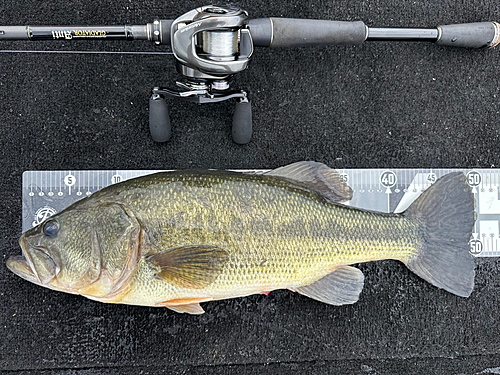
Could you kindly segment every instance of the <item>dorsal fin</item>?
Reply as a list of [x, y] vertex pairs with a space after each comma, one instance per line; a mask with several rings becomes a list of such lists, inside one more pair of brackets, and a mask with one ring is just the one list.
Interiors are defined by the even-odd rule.
[[352, 200], [353, 193], [352, 189], [345, 183], [338, 172], [321, 163], [312, 161], [297, 162], [283, 167], [281, 167], [265, 173], [267, 175], [283, 177], [304, 183], [321, 194], [325, 198], [331, 202], [337, 203]]

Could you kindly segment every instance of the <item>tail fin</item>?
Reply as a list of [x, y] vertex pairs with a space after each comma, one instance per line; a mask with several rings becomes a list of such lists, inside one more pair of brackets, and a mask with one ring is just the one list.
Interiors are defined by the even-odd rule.
[[420, 238], [422, 242], [420, 251], [410, 259], [405, 261], [408, 268], [419, 276], [434, 285], [462, 297], [468, 297], [474, 288], [475, 264], [474, 259], [469, 250], [469, 243], [475, 220], [475, 204], [474, 197], [463, 173], [459, 172], [447, 174], [429, 188], [405, 211], [404, 216], [416, 221], [419, 225]]

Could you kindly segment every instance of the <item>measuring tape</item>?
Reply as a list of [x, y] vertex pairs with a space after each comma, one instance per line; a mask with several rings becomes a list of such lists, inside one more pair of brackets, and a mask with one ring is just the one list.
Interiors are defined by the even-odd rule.
[[[343, 179], [354, 190], [353, 199], [347, 203], [353, 207], [382, 212], [402, 212], [427, 188], [443, 175], [456, 171], [461, 171], [466, 174], [468, 182], [476, 200], [476, 209], [478, 216], [470, 243], [470, 250], [473, 255], [479, 257], [500, 257], [499, 239], [500, 207], [500, 170], [489, 169], [341, 169], [338, 171]], [[140, 176], [157, 172], [160, 170], [94, 170], [90, 171], [27, 171], [23, 173], [23, 216], [22, 220], [23, 232], [39, 224], [48, 217], [62, 210], [71, 204], [109, 185]]]

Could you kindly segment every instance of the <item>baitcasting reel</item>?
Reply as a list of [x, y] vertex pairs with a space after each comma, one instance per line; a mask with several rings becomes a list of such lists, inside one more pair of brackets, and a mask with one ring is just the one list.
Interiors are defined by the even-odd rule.
[[432, 42], [440, 45], [471, 48], [492, 48], [500, 44], [500, 24], [496, 22], [481, 22], [464, 24], [442, 25], [435, 28], [374, 28], [366, 26], [362, 21], [347, 22], [343, 21], [279, 18], [248, 19], [247, 11], [231, 6], [218, 6], [210, 5], [195, 9], [174, 20], [157, 20], [146, 25], [108, 26], [0, 26], [0, 40], [72, 40], [95, 39], [124, 40], [148, 40], [158, 45], [171, 45], [178, 73], [182, 75], [175, 89], [154, 88], [149, 103], [149, 122], [151, 134], [154, 140], [160, 142], [168, 141], [171, 136], [171, 128], [166, 99], [173, 98], [200, 104], [219, 102], [236, 98], [232, 129], [232, 135], [235, 142], [241, 144], [249, 143], [252, 135], [252, 109], [246, 91], [230, 90], [230, 80], [233, 75], [247, 68], [255, 46], [268, 47], [292, 47], [330, 45], [356, 45], [368, 41], [417, 41]]
[[[246, 27], [248, 23], [248, 14], [244, 10], [229, 6], [205, 6], [186, 13], [172, 22], [170, 26], [170, 34], [172, 51], [176, 59], [176, 70], [183, 76], [183, 80], [176, 82], [178, 89], [154, 88], [150, 101], [149, 121], [151, 134], [155, 141], [162, 142], [170, 140], [171, 130], [166, 98], [174, 98], [199, 104], [219, 102], [236, 98], [232, 129], [233, 140], [237, 143], [244, 144], [250, 141], [252, 133], [252, 117], [251, 104], [245, 91], [230, 90], [230, 79], [232, 75], [246, 69], [253, 53], [253, 44], [250, 32]], [[165, 35], [160, 28], [169, 26], [156, 20], [150, 28], [153, 41], [158, 44], [163, 44], [161, 36]]]

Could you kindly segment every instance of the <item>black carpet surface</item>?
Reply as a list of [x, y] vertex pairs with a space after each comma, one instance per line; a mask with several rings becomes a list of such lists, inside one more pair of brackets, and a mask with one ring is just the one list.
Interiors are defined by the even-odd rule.
[[[9, 374], [289, 374], [500, 374], [500, 261], [496, 258], [477, 259], [475, 290], [469, 299], [459, 298], [427, 284], [396, 261], [384, 261], [359, 265], [367, 280], [358, 304], [340, 307], [328, 306], [288, 291], [204, 304], [206, 314], [198, 316], [181, 315], [166, 309], [104, 304], [35, 286], [12, 274], [4, 265], [9, 256], [21, 254], [17, 241], [21, 231], [21, 175], [26, 170], [222, 168], [226, 169], [274, 168], [301, 160], [317, 160], [335, 168], [449, 168], [499, 168], [500, 49], [484, 50], [455, 49], [426, 43], [396, 43], [372, 42], [356, 46], [256, 50], [249, 69], [234, 78], [233, 86], [248, 90], [253, 104], [254, 136], [250, 143], [241, 147], [231, 140], [232, 103], [199, 106], [169, 101], [173, 132], [171, 141], [160, 145], [150, 138], [148, 126], [148, 99], [154, 86], [172, 86], [177, 76], [172, 55], [0, 53], [0, 124], [1, 154], [0, 205], [0, 374]], [[269, 2], [252, 0], [233, 3], [248, 10], [252, 19], [265, 16], [365, 21], [368, 26], [421, 27], [480, 21], [500, 21], [500, 3], [492, 0], [465, 1], [363, 0]], [[190, 1], [82, 1], [0, 0], [0, 25], [85, 24], [144, 24], [157, 18], [172, 19], [204, 3]], [[146, 42], [93, 42], [4, 42], [0, 50], [169, 51]]]

